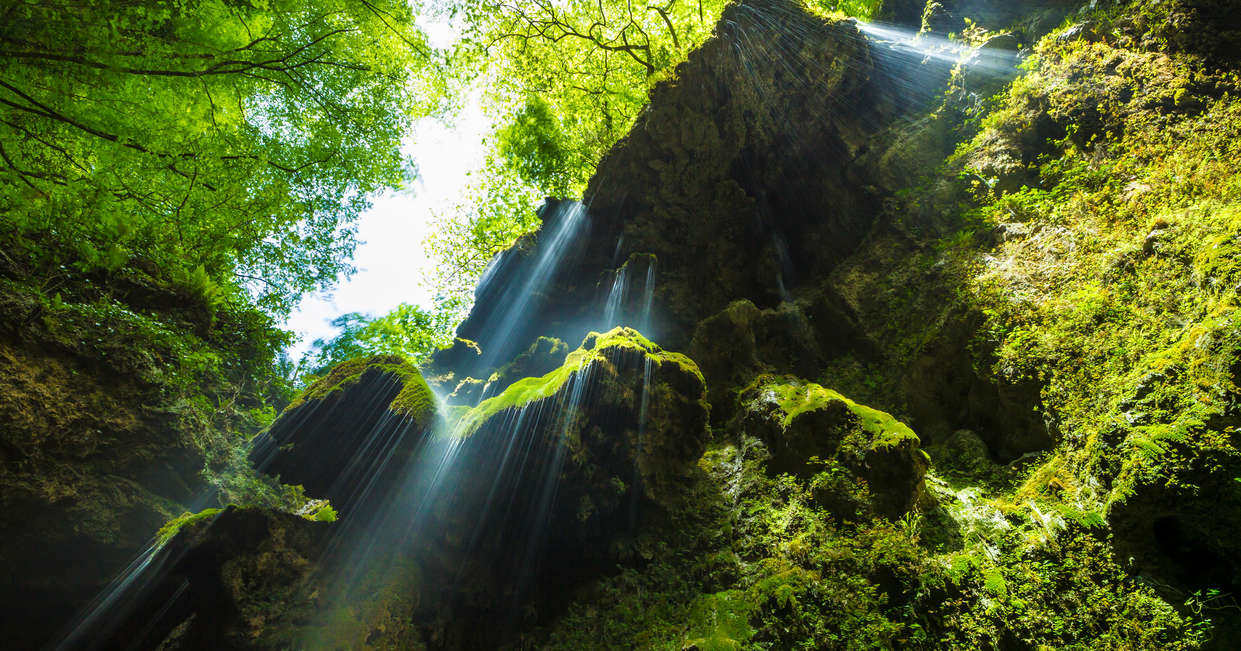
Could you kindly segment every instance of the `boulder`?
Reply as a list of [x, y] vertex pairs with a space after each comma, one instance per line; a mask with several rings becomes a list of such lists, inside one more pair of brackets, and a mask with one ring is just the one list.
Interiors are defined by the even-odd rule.
[[338, 510], [346, 511], [374, 487], [370, 482], [400, 471], [437, 421], [437, 400], [415, 366], [399, 356], [375, 356], [352, 359], [336, 366], [329, 373], [308, 387], [265, 432], [256, 438], [249, 457], [258, 470], [277, 476], [286, 484], [301, 484], [309, 495], [330, 500]]
[[[768, 472], [789, 473], [809, 480], [825, 470], [833, 485], [851, 490], [857, 485], [842, 474], [864, 481], [868, 489], [868, 503], [875, 513], [891, 518], [898, 517], [913, 507], [923, 490], [923, 479], [929, 464], [913, 431], [887, 413], [859, 404], [827, 388], [789, 376], [763, 375], [739, 395], [741, 406], [734, 426], [747, 434], [759, 437], [769, 448]], [[824, 497], [824, 502], [852, 503], [850, 496]]]

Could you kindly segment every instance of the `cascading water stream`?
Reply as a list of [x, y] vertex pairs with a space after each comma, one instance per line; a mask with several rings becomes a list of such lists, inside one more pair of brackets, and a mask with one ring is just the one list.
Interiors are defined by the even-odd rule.
[[854, 21], [858, 30], [877, 44], [883, 46], [896, 53], [921, 58], [925, 61], [936, 61], [952, 65], [960, 64], [994, 73], [1004, 74], [1012, 72], [1018, 61], [1018, 52], [1009, 50], [974, 46], [930, 33], [884, 24]]
[[[638, 423], [635, 445], [639, 459], [642, 455], [644, 450], [650, 398], [650, 387], [653, 362], [649, 356], [644, 359], [642, 388], [639, 406]], [[641, 494], [641, 468], [635, 465], [632, 476], [631, 483], [632, 488], [629, 512], [629, 528], [636, 528], [639, 503], [639, 498]]]
[[626, 264], [617, 270], [613, 284], [605, 305], [604, 316], [604, 320], [605, 328], [610, 325], [617, 324], [623, 305], [625, 294], [628, 265]]
[[652, 315], [656, 268], [656, 260], [653, 256], [649, 258], [647, 269], [641, 310], [637, 328], [641, 332], [649, 334], [652, 327]]
[[[635, 254], [615, 271], [611, 288], [603, 306], [602, 319], [599, 323], [599, 331], [606, 331], [617, 326], [630, 326], [649, 336], [652, 325], [652, 316], [657, 259], [652, 255], [643, 255]], [[637, 280], [630, 277], [630, 273], [639, 261], [644, 261], [647, 266], [642, 281], [640, 297], [632, 296], [638, 287]]]
[[566, 255], [587, 220], [586, 208], [579, 201], [566, 204], [556, 204], [556, 211], [563, 211], [553, 221], [553, 229], [540, 239], [538, 257], [527, 273], [513, 281], [518, 284], [508, 287], [499, 299], [503, 308], [487, 317], [483, 330], [489, 333], [489, 346], [483, 351], [478, 363], [481, 368], [492, 368], [502, 361], [499, 356], [510, 349], [518, 326], [524, 320], [535, 296], [546, 287], [559, 269]]
[[779, 265], [776, 278], [778, 290], [782, 301], [791, 301], [792, 297], [787, 288], [786, 281], [792, 278], [793, 268], [793, 263], [786, 240], [778, 231], [773, 234], [773, 245], [777, 254]]

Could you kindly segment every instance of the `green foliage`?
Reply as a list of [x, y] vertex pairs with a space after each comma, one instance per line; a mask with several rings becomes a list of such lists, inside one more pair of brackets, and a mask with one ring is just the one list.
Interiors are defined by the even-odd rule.
[[319, 522], [335, 522], [338, 518], [338, 514], [336, 510], [328, 504], [324, 504], [310, 516], [310, 519]]
[[231, 447], [225, 460], [204, 470], [202, 479], [218, 491], [218, 502], [223, 505], [255, 506], [293, 513], [302, 512], [312, 500], [306, 496], [302, 485], [287, 485], [268, 475], [256, 471], [249, 459], [249, 446], [237, 444]]
[[0, 78], [0, 201], [6, 247], [45, 271], [69, 264], [76, 273], [115, 272], [128, 265], [151, 269], [211, 301], [226, 293], [247, 292], [271, 313], [284, 314], [303, 291], [331, 283], [349, 268], [354, 221], [371, 191], [400, 182], [408, 172], [397, 147], [412, 115], [430, 110], [436, 83], [428, 72], [429, 56], [405, 3], [384, 1], [359, 3], [337, 0], [276, 0], [260, 3], [197, 0], [179, 5], [93, 0], [72, 6], [45, 2], [12, 3], [0, 10]]
[[[674, 66], [709, 36], [724, 5], [722, 1], [690, 3], [677, 0], [661, 5], [636, 6], [612, 2], [603, 3], [574, 0], [566, 3], [488, 0], [462, 7], [468, 34], [467, 48], [484, 48], [488, 56], [494, 101], [510, 111], [501, 146], [523, 130], [532, 134], [518, 139], [536, 139], [550, 123], [557, 123], [558, 151], [567, 152], [575, 159], [558, 161], [568, 166], [557, 172], [568, 176], [573, 185], [581, 186], [608, 148], [626, 132], [643, 105], [651, 83], [670, 75]], [[530, 97], [539, 97], [536, 113], [531, 113]]]
[[816, 14], [832, 17], [848, 16], [866, 21], [870, 20], [882, 5], [885, 0], [805, 0], [806, 8]]
[[173, 538], [184, 526], [191, 525], [197, 522], [213, 518], [224, 509], [218, 508], [209, 508], [196, 513], [185, 512], [169, 521], [161, 527], [156, 535], [157, 544], [161, 546], [165, 544]]
[[[266, 426], [290, 397], [291, 364], [282, 356], [290, 337], [275, 326], [303, 292], [331, 284], [350, 271], [354, 223], [370, 192], [402, 183], [411, 173], [398, 148], [412, 118], [432, 111], [440, 96], [438, 74], [406, 3], [311, 0], [157, 2], [90, 0], [81, 3], [17, 2], [0, 7], [0, 272], [5, 301], [24, 308], [7, 316], [4, 328], [25, 346], [44, 346], [90, 376], [117, 377], [132, 394], [140, 424], [127, 424], [124, 433], [139, 437], [158, 420], [163, 454], [205, 462], [183, 479], [192, 487], [202, 478], [216, 485], [228, 501], [286, 504], [298, 501], [285, 488], [260, 481], [236, 459], [248, 436]], [[133, 458], [157, 458], [128, 440]]]
[[530, 96], [516, 114], [511, 122], [497, 133], [497, 152], [505, 167], [512, 170], [522, 183], [542, 190], [551, 195], [567, 196], [571, 193], [576, 181], [580, 183], [581, 173], [574, 175], [570, 160], [572, 154], [563, 140], [562, 128], [548, 103], [539, 96]]
[[963, 608], [951, 601], [940, 611], [945, 620], [942, 643], [952, 647], [986, 648], [1007, 639], [1031, 648], [1196, 649], [1203, 641], [1203, 630], [1195, 620], [1180, 616], [1172, 606], [1157, 597], [1152, 589], [1129, 578], [1114, 559], [1107, 543], [1088, 530], [1072, 529], [1033, 550], [1020, 543], [1016, 531], [997, 540], [993, 558], [958, 558], [964, 562], [954, 564], [954, 579], [957, 589], [980, 600], [975, 607]]
[[304, 374], [312, 376], [322, 375], [335, 365], [356, 357], [380, 355], [398, 355], [416, 364], [423, 362], [434, 352], [452, 341], [452, 314], [443, 310], [430, 312], [412, 304], [403, 303], [381, 317], [350, 313], [334, 319], [332, 325], [342, 331], [330, 340], [317, 339], [301, 363]]

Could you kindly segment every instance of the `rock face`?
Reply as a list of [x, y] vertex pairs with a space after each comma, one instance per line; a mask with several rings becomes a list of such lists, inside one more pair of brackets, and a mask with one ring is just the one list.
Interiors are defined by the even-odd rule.
[[[505, 305], [500, 298], [528, 281], [543, 252], [555, 241], [568, 207], [553, 201], [543, 208], [544, 229], [499, 257], [476, 292], [476, 309], [459, 328], [457, 336], [476, 342], [496, 366], [526, 348], [539, 334], [577, 341], [602, 312], [616, 270], [635, 254], [652, 254], [658, 261], [650, 334], [670, 347], [685, 348], [699, 321], [743, 299], [762, 309], [777, 307], [795, 286], [812, 284], [873, 229], [880, 196], [869, 180], [867, 153], [875, 136], [895, 120], [929, 101], [943, 68], [912, 70], [920, 65], [872, 48], [853, 22], [825, 22], [781, 2], [764, 1], [740, 3], [726, 10], [718, 37], [708, 42], [679, 67], [676, 81], [654, 88], [651, 104], [628, 135], [603, 160], [586, 193], [587, 214], [572, 248], [530, 300], [521, 325], [497, 338], [493, 315]], [[464, 349], [437, 356], [436, 367], [482, 376]]]
[[[460, 440], [453, 464], [463, 473], [437, 503], [434, 516], [440, 542], [426, 571], [457, 577], [457, 599], [472, 604], [452, 615], [459, 625], [447, 633], [456, 648], [486, 648], [498, 645], [517, 623], [508, 607], [515, 600], [546, 604], [560, 601], [564, 592], [601, 569], [635, 559], [634, 540], [652, 519], [665, 518], [689, 485], [694, 464], [706, 445], [708, 412], [702, 375], [688, 357], [665, 351], [632, 329], [618, 328], [606, 333], [591, 333], [560, 367], [540, 377], [527, 377], [460, 415], [451, 435]], [[472, 621], [491, 621], [484, 631], [467, 623]]]
[[[573, 491], [563, 501], [566, 516], [595, 527], [614, 519], [627, 499], [644, 499], [657, 503], [674, 490], [672, 486], [705, 447], [708, 410], [702, 376], [696, 365], [683, 355], [665, 351], [632, 329], [618, 328], [606, 333], [591, 333], [560, 367], [540, 377], [527, 377], [462, 415], [455, 434], [464, 438], [462, 454], [504, 472], [505, 455], [496, 452], [505, 447], [530, 447], [533, 460], [550, 453], [552, 466], [526, 473], [539, 478], [546, 472], [560, 473], [560, 482]], [[527, 481], [523, 478], [498, 476], [497, 482]]]
[[[225, 427], [189, 399], [179, 368], [196, 368], [182, 356], [203, 342], [172, 331], [158, 322], [110, 303], [49, 303], [7, 278], [0, 279], [0, 474], [0, 560], [6, 579], [0, 582], [0, 634], [12, 648], [38, 648], [52, 640], [73, 616], [144, 548], [160, 525], [197, 499], [203, 468], [219, 461], [231, 443]], [[194, 386], [200, 396], [217, 387]]]

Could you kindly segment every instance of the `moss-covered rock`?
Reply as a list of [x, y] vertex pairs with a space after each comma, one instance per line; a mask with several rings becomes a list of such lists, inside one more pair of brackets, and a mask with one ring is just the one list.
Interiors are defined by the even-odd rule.
[[[150, 287], [143, 310], [107, 295], [103, 287], [76, 287], [62, 270], [54, 283], [41, 285], [24, 270], [5, 267], [0, 281], [0, 530], [0, 554], [8, 579], [0, 584], [0, 599], [10, 606], [0, 611], [0, 629], [10, 645], [21, 648], [41, 648], [146, 547], [162, 523], [183, 510], [204, 490], [205, 477], [222, 465], [234, 446], [256, 429], [248, 411], [258, 402], [249, 388], [233, 383], [234, 373], [251, 363], [235, 365], [233, 352], [204, 339], [219, 332], [205, 323], [181, 321], [201, 314], [165, 291]], [[49, 296], [42, 288], [55, 285], [61, 290]]]
[[787, 472], [808, 478], [824, 465], [836, 463], [867, 483], [875, 512], [894, 518], [910, 509], [919, 499], [928, 465], [926, 454], [920, 450], [918, 437], [905, 425], [886, 413], [854, 402], [834, 391], [793, 377], [763, 375], [739, 395], [742, 406], [737, 426], [745, 432], [762, 438], [772, 452], [768, 470], [777, 473]]
[[[315, 571], [332, 526], [264, 509], [229, 507], [223, 510], [214, 509], [176, 520], [167, 531], [167, 541], [148, 565], [153, 571], [142, 577], [141, 601], [126, 611], [110, 613], [119, 620], [104, 624], [106, 637], [94, 641], [144, 648], [190, 649], [207, 647], [249, 649], [274, 649], [300, 645], [290, 626], [313, 611], [313, 603], [300, 590]], [[188, 582], [187, 589], [178, 589], [183, 582]]]
[[[663, 350], [631, 328], [618, 327], [606, 333], [590, 333], [579, 348], [568, 354], [562, 366], [542, 376], [522, 379], [465, 413], [452, 429], [455, 436], [491, 440], [513, 436], [530, 438], [535, 446], [566, 447], [569, 460], [563, 471], [568, 491], [582, 490], [581, 480], [602, 493], [583, 500], [582, 518], [597, 522], [619, 507], [619, 499], [628, 493], [658, 501], [701, 451], [706, 439], [707, 404], [702, 374], [687, 356]], [[465, 453], [490, 445], [469, 441]], [[547, 418], [524, 416], [547, 410]]]
[[364, 486], [377, 479], [371, 475], [382, 471], [387, 475], [401, 470], [438, 419], [438, 401], [416, 367], [399, 356], [369, 356], [346, 361], [331, 369], [328, 374], [310, 385], [265, 432], [255, 439], [249, 456], [255, 467], [288, 483], [302, 485], [310, 496], [329, 499], [334, 507], [346, 513], [360, 497]]
[[499, 394], [516, 381], [524, 378], [541, 376], [552, 371], [561, 365], [570, 351], [566, 343], [556, 338], [539, 336], [529, 348], [493, 373], [486, 381], [481, 396], [485, 398]]

